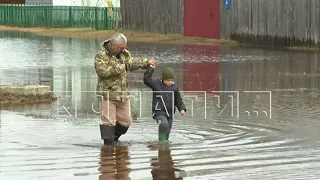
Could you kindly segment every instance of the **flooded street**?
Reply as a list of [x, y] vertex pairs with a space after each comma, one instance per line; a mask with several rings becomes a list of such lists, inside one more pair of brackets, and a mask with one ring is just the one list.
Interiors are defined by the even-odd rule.
[[187, 116], [182, 117], [177, 113], [170, 138], [172, 145], [168, 148], [159, 148], [151, 146], [157, 139], [157, 124], [151, 118], [151, 92], [142, 82], [144, 70], [129, 72], [132, 95], [131, 103], [133, 114], [137, 117], [127, 134], [120, 138], [124, 145], [113, 149], [103, 147], [99, 129], [100, 122], [95, 90], [97, 81], [92, 59], [99, 48], [100, 41], [38, 36], [25, 33], [9, 32], [0, 32], [0, 84], [36, 84], [49, 85], [51, 89], [58, 97], [58, 101], [52, 104], [47, 104], [27, 106], [1, 107], [0, 132], [0, 179], [30, 179], [34, 180], [65, 179], [133, 180], [164, 179], [206, 180], [211, 179], [291, 179], [320, 179], [320, 125], [319, 121], [320, 113], [320, 68], [319, 53], [310, 52], [287, 51], [275, 49], [262, 49], [191, 45], [174, 45], [128, 42], [129, 49], [133, 56], [155, 58], [158, 63], [154, 77], [159, 76], [162, 67], [169, 65], [174, 68], [177, 74], [177, 83], [182, 93], [187, 109]]

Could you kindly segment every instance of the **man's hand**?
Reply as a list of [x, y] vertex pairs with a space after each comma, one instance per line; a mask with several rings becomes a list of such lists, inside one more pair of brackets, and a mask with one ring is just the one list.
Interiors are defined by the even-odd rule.
[[156, 65], [156, 61], [152, 59], [148, 60], [147, 64], [150, 65], [155, 66]]
[[181, 110], [180, 113], [182, 116], [185, 116], [186, 112], [183, 110]]

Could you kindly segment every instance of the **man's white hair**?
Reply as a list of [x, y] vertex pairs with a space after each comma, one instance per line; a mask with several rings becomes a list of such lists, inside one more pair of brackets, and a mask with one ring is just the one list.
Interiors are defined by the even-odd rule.
[[111, 38], [111, 42], [112, 44], [116, 44], [125, 43], [126, 44], [127, 43], [127, 39], [124, 34], [120, 33], [118, 33], [114, 34]]

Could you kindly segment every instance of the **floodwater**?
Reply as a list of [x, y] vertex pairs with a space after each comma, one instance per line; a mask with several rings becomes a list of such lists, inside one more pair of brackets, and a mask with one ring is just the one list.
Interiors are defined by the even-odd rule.
[[309, 52], [286, 51], [275, 49], [255, 49], [212, 46], [148, 44], [128, 42], [129, 48], [133, 56], [154, 58], [159, 62], [154, 76], [160, 76], [160, 69], [166, 65], [174, 67], [177, 74], [177, 81], [189, 113], [184, 117], [176, 115], [171, 136], [172, 146], [160, 148], [154, 145], [157, 138], [157, 124], [151, 119], [150, 94], [149, 89], [142, 83], [143, 69], [129, 73], [132, 93], [132, 111], [137, 117], [127, 134], [120, 138], [124, 145], [113, 148], [103, 147], [99, 130], [99, 114], [94, 93], [96, 82], [96, 77], [93, 67], [93, 58], [99, 47], [99, 41], [64, 38], [42, 37], [24, 33], [8, 32], [0, 32], [0, 84], [38, 84], [49, 85], [58, 96], [58, 101], [50, 105], [41, 105], [10, 107], [2, 107], [0, 125], [0, 179], [39, 179], [43, 180], [56, 179], [98, 179], [103, 180], [186, 179], [229, 179], [320, 179], [320, 158], [319, 87], [319, 53]]

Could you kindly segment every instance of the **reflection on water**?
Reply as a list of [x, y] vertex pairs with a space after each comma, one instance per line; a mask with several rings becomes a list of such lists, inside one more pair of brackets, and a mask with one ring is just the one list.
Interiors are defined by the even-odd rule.
[[179, 175], [184, 173], [180, 173], [180, 172], [184, 172], [175, 166], [177, 166], [175, 162], [173, 160], [171, 155], [171, 151], [169, 148], [165, 147], [159, 147], [157, 151], [159, 156], [151, 158], [151, 163], [152, 171], [151, 169], [152, 178], [155, 180], [162, 180], [169, 179], [176, 180], [183, 179], [183, 177]]
[[101, 159], [100, 164], [99, 171], [102, 175], [99, 175], [99, 180], [115, 180], [119, 179], [124, 180], [130, 180], [129, 173], [130, 169], [128, 168], [129, 162], [128, 148], [125, 146], [121, 146], [119, 147], [114, 148], [108, 147], [102, 147], [101, 150]]
[[0, 78], [1, 84], [40, 84], [49, 85], [58, 96], [58, 101], [50, 105], [39, 105], [16, 107], [2, 107], [0, 126], [0, 172], [2, 177], [10, 177], [30, 179], [118, 179], [266, 179], [318, 179], [320, 175], [317, 171], [320, 167], [319, 140], [319, 74], [318, 52], [301, 52], [257, 49], [233, 48], [224, 46], [168, 45], [149, 43], [134, 43], [129, 41], [129, 48], [133, 56], [155, 58], [158, 62], [154, 77], [160, 77], [162, 67], [168, 65], [173, 66], [177, 74], [177, 81], [188, 109], [187, 117], [176, 116], [171, 137], [172, 146], [166, 149], [151, 149], [147, 147], [157, 140], [157, 125], [151, 118], [151, 92], [142, 82], [144, 69], [129, 73], [131, 90], [138, 92], [132, 94], [131, 102], [132, 110], [138, 117], [122, 140], [125, 145], [114, 149], [102, 147], [98, 128], [99, 116], [95, 95], [96, 77], [93, 66], [93, 57], [98, 50], [100, 41], [94, 40], [82, 40], [69, 38], [43, 37], [22, 33], [0, 32], [0, 51], [1, 55]]

